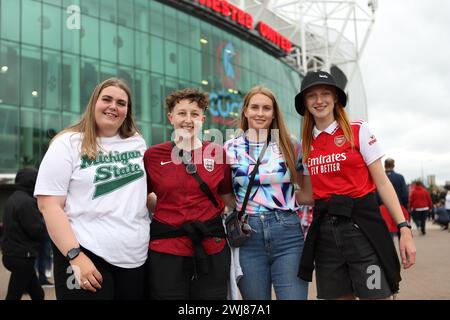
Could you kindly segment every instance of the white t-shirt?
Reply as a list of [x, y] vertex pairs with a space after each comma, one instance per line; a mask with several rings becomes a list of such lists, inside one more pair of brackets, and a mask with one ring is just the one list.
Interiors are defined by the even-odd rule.
[[44, 195], [65, 196], [66, 200], [64, 209], [77, 239], [81, 245], [109, 263], [122, 268], [135, 268], [143, 265], [147, 257], [149, 238], [150, 220], [146, 205], [147, 195], [146, 178], [143, 161], [143, 157], [146, 147], [144, 139], [139, 134], [124, 140], [119, 136], [99, 138], [100, 151], [96, 159], [91, 161], [86, 157], [80, 158], [81, 142], [81, 133], [68, 132], [63, 134], [52, 142], [41, 163], [35, 188], [34, 195]]

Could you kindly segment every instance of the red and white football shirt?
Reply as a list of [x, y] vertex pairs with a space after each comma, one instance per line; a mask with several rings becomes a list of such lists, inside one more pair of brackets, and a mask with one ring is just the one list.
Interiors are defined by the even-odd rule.
[[[181, 163], [177, 164], [172, 161], [172, 142], [166, 142], [148, 148], [144, 155], [144, 162], [147, 175], [147, 188], [149, 193], [154, 192], [157, 196], [157, 202], [153, 218], [162, 223], [177, 227], [195, 220], [204, 221], [212, 219], [220, 215], [225, 205], [219, 195], [232, 193], [230, 165], [226, 163], [226, 154], [220, 145], [211, 143], [204, 143], [201, 149], [193, 150], [193, 162], [197, 164], [197, 173], [208, 186], [219, 204], [217, 209], [203, 192], [195, 178], [187, 173], [185, 165]], [[149, 248], [154, 251], [182, 256], [193, 256], [194, 252], [191, 240], [187, 237], [151, 240]], [[202, 243], [207, 254], [215, 254], [221, 251], [225, 245], [225, 239], [219, 238], [205, 238]]]
[[351, 127], [354, 135], [354, 146], [353, 150], [350, 144], [346, 139], [342, 130], [335, 120], [330, 126], [323, 131], [321, 131], [314, 127], [313, 132], [313, 141], [309, 159], [307, 164], [304, 164], [305, 169], [305, 173], [310, 175], [313, 188], [313, 199], [329, 198], [333, 194], [346, 195], [356, 198], [362, 197], [371, 192], [375, 191], [375, 185], [368, 170], [368, 166], [377, 160], [381, 158], [384, 154], [376, 138], [369, 129], [367, 122], [363, 121], [356, 121], [351, 123]]

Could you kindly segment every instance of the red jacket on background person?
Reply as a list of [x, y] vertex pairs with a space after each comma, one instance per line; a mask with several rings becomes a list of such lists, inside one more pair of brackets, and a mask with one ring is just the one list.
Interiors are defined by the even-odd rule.
[[418, 184], [416, 184], [414, 188], [412, 190], [410, 194], [409, 201], [410, 210], [412, 211], [418, 209], [425, 208], [429, 207], [428, 208], [430, 211], [433, 207], [432, 200], [430, 195], [427, 189], [425, 189], [422, 185]]
[[[397, 224], [392, 217], [389, 212], [387, 208], [383, 204], [378, 208], [380, 208], [380, 212], [388, 228], [390, 233], [393, 233], [398, 232]], [[401, 206], [402, 211], [405, 218], [405, 220], [410, 221], [410, 217], [408, 212], [404, 206]]]

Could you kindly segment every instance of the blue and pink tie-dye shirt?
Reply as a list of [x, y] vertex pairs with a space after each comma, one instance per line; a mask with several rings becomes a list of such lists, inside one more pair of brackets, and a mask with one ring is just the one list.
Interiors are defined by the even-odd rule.
[[[272, 141], [269, 145], [260, 164], [250, 195], [246, 210], [250, 214], [256, 214], [273, 210], [296, 211], [299, 207], [296, 202], [294, 186], [290, 180], [290, 174], [280, 149], [277, 142]], [[240, 210], [246, 193], [249, 181], [249, 176], [256, 164], [257, 160], [265, 142], [255, 142], [249, 141], [243, 134], [235, 138], [227, 141], [224, 146], [232, 172], [233, 187], [237, 202], [237, 209]], [[292, 139], [297, 158], [301, 157], [301, 145], [296, 139]], [[302, 170], [301, 161], [297, 161], [297, 171]]]

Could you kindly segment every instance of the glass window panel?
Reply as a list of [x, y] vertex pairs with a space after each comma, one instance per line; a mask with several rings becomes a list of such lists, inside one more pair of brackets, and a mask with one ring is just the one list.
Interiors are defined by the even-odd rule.
[[220, 80], [220, 75], [216, 76], [218, 77], [213, 77], [214, 70], [213, 57], [208, 54], [206, 54], [202, 53], [201, 62], [201, 81], [206, 81], [210, 84], [212, 83], [214, 78], [215, 79]]
[[134, 25], [135, 29], [147, 32], [150, 32], [150, 20], [151, 13], [149, 8], [149, 4], [147, 0], [135, 0], [134, 11]]
[[52, 4], [57, 6], [61, 6], [61, 2], [63, 1], [59, 0], [43, 0], [44, 3]]
[[134, 85], [133, 81], [134, 77], [134, 73], [133, 69], [124, 67], [125, 66], [119, 66], [118, 72], [117, 75], [118, 77], [126, 82], [129, 87], [133, 96], [134, 93], [133, 90]]
[[201, 21], [200, 22], [200, 36], [198, 41], [200, 42], [200, 38], [202, 41], [206, 39], [207, 43], [201, 43], [201, 48], [202, 52], [204, 51], [209, 52], [212, 45], [211, 32], [211, 25], [205, 22]]
[[147, 147], [151, 146], [152, 145], [151, 136], [151, 125], [148, 123], [141, 122], [137, 122], [138, 129], [143, 137], [146, 143]]
[[163, 36], [163, 8], [162, 4], [161, 4], [156, 1], [151, 1], [150, 4], [150, 23], [151, 25], [150, 30], [152, 34], [161, 37]]
[[82, 0], [63, 0], [62, 3], [63, 8], [64, 10], [67, 9], [68, 6], [73, 5], [77, 5], [81, 7], [79, 8], [82, 9], [82, 8], [80, 4], [80, 1]]
[[100, 41], [101, 45], [101, 59], [112, 62], [117, 62], [117, 44], [119, 44], [117, 36], [117, 27], [115, 24], [108, 22], [102, 21], [100, 22], [101, 32], [101, 37]]
[[211, 37], [209, 40], [210, 47], [209, 45], [210, 50], [212, 50], [216, 51], [218, 47], [222, 45], [223, 47], [223, 43], [227, 41], [224, 36], [224, 32], [217, 28], [212, 28]]
[[173, 42], [165, 40], [165, 60], [164, 58], [165, 65], [165, 73], [166, 75], [176, 77], [177, 75], [177, 45]]
[[18, 165], [19, 128], [19, 113], [18, 108], [13, 107], [9, 107], [0, 104], [0, 143], [2, 151], [0, 154], [0, 169], [3, 171], [13, 172], [17, 169]]
[[151, 78], [149, 72], [140, 70], [136, 70], [135, 74], [134, 89], [133, 95], [134, 99], [134, 112], [135, 118], [139, 121], [148, 121], [152, 120], [150, 115], [151, 109]]
[[177, 22], [177, 29], [178, 27], [177, 35], [177, 39], [178, 43], [180, 43], [186, 46], [190, 46], [189, 21], [189, 16], [186, 14], [178, 10], [177, 15], [178, 15]]
[[193, 48], [199, 50], [201, 49], [201, 45], [200, 38], [201, 38], [200, 31], [200, 22], [197, 18], [190, 16], [189, 19], [189, 25], [190, 41], [189, 45]]
[[202, 63], [201, 54], [199, 51], [195, 50], [190, 50], [190, 60], [191, 68], [190, 66], [191, 78], [190, 76], [191, 81], [195, 82], [196, 83], [201, 83], [202, 79]]
[[158, 37], [152, 36], [150, 36], [151, 52], [151, 69], [154, 73], [155, 72], [163, 73], [164, 66], [163, 64], [164, 58], [163, 60], [164, 55], [163, 50], [164, 50], [163, 43], [162, 39]]
[[177, 23], [176, 10], [168, 6], [164, 6], [164, 37], [169, 40], [176, 42], [177, 40]]
[[99, 8], [100, 8], [99, 4], [99, 0], [81, 0], [80, 7], [81, 5], [81, 12], [83, 13], [82, 24], [84, 23], [84, 16], [85, 14], [97, 17], [99, 16]]
[[243, 41], [242, 42], [241, 50], [240, 54], [240, 58], [241, 66], [245, 68], [249, 68], [250, 66], [250, 56], [251, 58], [250, 51], [249, 46], [250, 46], [247, 42]]
[[63, 55], [62, 78], [62, 109], [66, 111], [75, 112], [77, 113], [80, 112], [80, 61], [78, 56], [65, 54]]
[[152, 125], [151, 136], [152, 144], [158, 144], [166, 141], [166, 136], [164, 131], [164, 127], [160, 125]]
[[117, 5], [116, 0], [100, 0], [100, 6], [101, 10], [100, 11], [100, 15], [101, 19], [102, 19], [115, 24], [117, 20]]
[[43, 4], [30, 0], [22, 0], [22, 30], [21, 28], [22, 34], [21, 40], [25, 43], [41, 46], [41, 31], [42, 27], [41, 6]]
[[50, 140], [60, 131], [61, 131], [61, 117], [60, 113], [55, 113], [45, 112], [45, 110], [42, 114], [42, 153], [43, 155], [47, 151]]
[[100, 78], [99, 82], [101, 82], [112, 77], [117, 77], [117, 65], [111, 63], [105, 62], [102, 61], [100, 67]]
[[137, 67], [138, 65], [140, 69], [150, 70], [150, 56], [151, 52], [150, 47], [150, 38], [148, 34], [141, 32], [136, 31], [135, 34], [136, 38], [135, 49], [136, 47], [135, 54], [135, 63]]
[[89, 57], [98, 58], [99, 54], [99, 20], [90, 17], [84, 16], [82, 18], [81, 27], [82, 31], [81, 32], [81, 43], [82, 55], [89, 56]]
[[43, 46], [46, 47], [57, 50], [61, 50], [61, 22], [62, 12], [60, 8], [53, 6], [44, 4], [43, 7], [42, 28], [43, 30]]
[[155, 74], [151, 74], [151, 86], [150, 84], [151, 91], [151, 99], [150, 103], [151, 115], [151, 119], [152, 123], [157, 123], [162, 124], [164, 121], [165, 115], [167, 111], [165, 107], [164, 101], [165, 97], [164, 86], [164, 81], [163, 76]]
[[[71, 3], [64, 6], [62, 12], [63, 16], [62, 31], [62, 46], [64, 51], [72, 53], [79, 54], [80, 52], [80, 40], [81, 34], [85, 32], [85, 30], [79, 29], [71, 29], [67, 28], [67, 20], [66, 20], [69, 16], [67, 13], [67, 7], [73, 4]], [[81, 17], [82, 13], [80, 13], [80, 27], [82, 27], [84, 22], [84, 17]]]
[[134, 64], [134, 58], [133, 60], [134, 52], [134, 35], [133, 30], [120, 26], [119, 27], [119, 36], [116, 40], [116, 46], [118, 47], [119, 61], [120, 64], [124, 64], [130, 66]]
[[62, 116], [62, 128], [66, 128], [79, 122], [79, 121], [81, 117], [79, 114], [77, 114], [63, 113]]
[[47, 109], [61, 109], [61, 67], [61, 55], [59, 51], [44, 50], [43, 55], [43, 62], [42, 66], [43, 80], [42, 86], [43, 94], [42, 99], [43, 107]]
[[85, 108], [87, 105], [92, 92], [96, 86], [99, 82], [99, 60], [87, 59], [83, 58], [81, 62], [81, 68], [80, 91], [80, 100], [81, 112], [84, 112]]
[[174, 91], [179, 89], [177, 80], [173, 78], [166, 77], [165, 79], [164, 96], [165, 97], [166, 97]]
[[41, 87], [41, 51], [38, 47], [26, 46], [24, 45], [22, 48], [21, 65], [21, 79], [22, 83], [21, 88], [21, 98], [22, 96], [21, 104], [25, 106], [40, 108], [41, 104], [41, 98], [42, 94]]
[[16, 0], [2, 0], [0, 4], [0, 23], [1, 37], [5, 39], [16, 40], [14, 41], [19, 41], [20, 37], [20, 1]]
[[186, 79], [186, 80], [190, 79], [190, 62], [191, 64], [189, 52], [190, 54], [190, 52], [189, 48], [181, 45], [178, 45], [178, 74], [179, 78]]
[[118, 16], [117, 21], [118, 19], [118, 24], [131, 28], [133, 28], [134, 24], [133, 19], [134, 21], [133, 8], [134, 5], [133, 1], [129, 1], [119, 0], [118, 3]]
[[41, 112], [36, 110], [21, 108], [20, 125], [20, 167], [29, 166], [37, 166], [41, 158], [41, 150], [40, 146], [41, 132]]
[[0, 103], [15, 105], [19, 105], [19, 91], [20, 67], [19, 46], [14, 43], [3, 41], [0, 44], [0, 68], [2, 68], [0, 72]]

